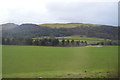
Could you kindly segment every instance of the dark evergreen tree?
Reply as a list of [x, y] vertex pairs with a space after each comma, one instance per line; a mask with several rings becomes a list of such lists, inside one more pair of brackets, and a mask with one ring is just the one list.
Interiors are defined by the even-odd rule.
[[44, 39], [41, 40], [41, 45], [44, 46], [45, 46], [46, 42], [46, 40]]
[[69, 42], [69, 38], [66, 42], [66, 45], [69, 46], [70, 40]]
[[85, 41], [84, 44], [87, 45], [87, 41]]
[[85, 42], [81, 41], [82, 44]]
[[80, 41], [76, 41], [76, 45], [79, 46], [80, 45]]
[[62, 46], [66, 45], [65, 44], [65, 40], [64, 39], [60, 42], [62, 42]]
[[37, 39], [35, 40], [34, 41], [34, 45], [39, 45], [39, 41]]
[[33, 40], [31, 39], [26, 39], [26, 44], [28, 45], [32, 45], [33, 44]]
[[74, 45], [74, 40], [71, 40], [71, 43], [73, 47]]
[[2, 43], [4, 46], [5, 43], [5, 39], [3, 37], [2, 39]]
[[104, 45], [104, 42], [99, 43], [102, 45]]
[[8, 45], [10, 45], [10, 40], [11, 39], [7, 38], [6, 43]]

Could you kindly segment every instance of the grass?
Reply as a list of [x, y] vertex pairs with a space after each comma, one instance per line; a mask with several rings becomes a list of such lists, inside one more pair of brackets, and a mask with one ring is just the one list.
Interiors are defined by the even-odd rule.
[[117, 46], [113, 46], [95, 47], [52, 47], [34, 46], [10, 46], [4, 45], [3, 48], [3, 77], [7, 77], [8, 78], [12, 77], [21, 78], [37, 77], [50, 78], [81, 78], [88, 77], [92, 78], [111, 77], [115, 77], [117, 76], [118, 66], [118, 48]]
[[[73, 40], [74, 39], [76, 41], [87, 41], [88, 44], [91, 44], [105, 41], [106, 40], [102, 38], [89, 37], [77, 35], [73, 35], [73, 36], [59, 37], [55, 37], [61, 40], [64, 39], [68, 40], [66, 39]], [[106, 39], [108, 41], [110, 39]]]
[[[80, 41], [87, 41], [88, 44], [91, 44], [100, 42], [104, 42], [105, 40], [105, 39], [101, 38], [92, 37], [88, 37], [79, 35], [72, 35], [72, 36], [58, 37], [54, 37], [60, 40], [61, 41], [63, 39], [67, 40], [67, 39], [71, 40]], [[34, 39], [38, 39], [49, 38], [51, 37], [45, 36], [44, 37], [32, 38]], [[105, 41], [110, 41], [110, 39], [106, 39], [107, 40]]]
[[66, 39], [74, 39], [87, 40], [105, 40], [102, 38], [88, 37], [79, 35], [72, 35], [72, 36], [60, 37], [55, 37], [61, 39], [63, 38]]
[[49, 24], [41, 24], [42, 26], [46, 26], [52, 28], [72, 28], [80, 26], [88, 26], [86, 27], [90, 26], [94, 26], [92, 27], [97, 26], [101, 26], [97, 24], [89, 24], [77, 23], [55, 23], [51, 24], [47, 23]]

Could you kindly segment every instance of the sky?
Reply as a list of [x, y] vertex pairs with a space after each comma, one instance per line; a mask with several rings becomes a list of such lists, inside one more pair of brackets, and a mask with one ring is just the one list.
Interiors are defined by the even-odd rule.
[[118, 24], [118, 0], [0, 0], [0, 24], [7, 23], [14, 23], [18, 24], [29, 23], [37, 24], [54, 23], [83, 23], [98, 24], [109, 25], [113, 25], [117, 26]]

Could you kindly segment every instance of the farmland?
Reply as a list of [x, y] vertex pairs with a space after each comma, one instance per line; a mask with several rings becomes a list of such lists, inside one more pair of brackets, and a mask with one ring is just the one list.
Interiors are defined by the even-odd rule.
[[116, 46], [107, 46], [99, 47], [95, 46], [89, 47], [55, 47], [37, 46], [13, 46], [3, 45], [2, 47], [3, 52], [2, 56], [3, 60], [3, 77], [26, 78], [30, 77], [34, 77], [53, 78], [83, 78], [88, 77], [92, 78], [111, 77], [117, 77], [118, 65], [118, 47]]
[[[72, 41], [70, 40], [79, 41], [87, 41], [88, 44], [94, 44], [99, 42], [110, 41], [112, 40], [108, 39], [100, 38], [93, 37], [89, 37], [77, 35], [73, 35], [71, 36], [59, 37], [55, 37], [55, 38], [60, 40], [58, 41], [62, 41], [63, 39], [65, 40], [69, 40]], [[40, 39], [51, 38], [48, 36], [43, 36], [45, 37], [41, 37], [33, 38], [34, 39]]]

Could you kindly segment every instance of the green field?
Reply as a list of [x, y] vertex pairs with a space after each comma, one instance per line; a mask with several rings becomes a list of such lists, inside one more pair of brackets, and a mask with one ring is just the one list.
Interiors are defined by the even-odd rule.
[[14, 77], [18, 78], [33, 77], [54, 78], [83, 78], [88, 77], [92, 78], [111, 77], [117, 77], [118, 65], [118, 48], [117, 46], [113, 46], [95, 47], [96, 46], [88, 47], [56, 47], [30, 46], [10, 46], [4, 45], [2, 51], [3, 49], [3, 56], [2, 54], [3, 62], [3, 77]]
[[106, 41], [110, 41], [110, 39], [97, 38], [95, 37], [89, 37], [78, 35], [71, 35], [73, 36], [60, 37], [55, 37], [60, 40], [65, 39], [65, 40], [69, 39], [69, 40], [82, 41], [87, 41], [88, 44], [93, 44], [101, 42], [104, 42], [106, 40]]
[[72, 36], [60, 37], [55, 37], [59, 39], [64, 39], [62, 38], [67, 39], [73, 39], [86, 40], [106, 40], [102, 38], [89, 37], [78, 35], [72, 35]]
[[[92, 44], [106, 41], [112, 41], [110, 39], [106, 39], [93, 37], [89, 37], [78, 35], [72, 35], [72, 36], [58, 37], [54, 37], [60, 40], [58, 41], [62, 41], [63, 39], [67, 40], [71, 40], [70, 41], [72, 40], [77, 41], [87, 41], [88, 44]], [[43, 36], [45, 37], [41, 37], [33, 38], [34, 39], [38, 39], [51, 38], [48, 36]]]
[[52, 28], [74, 28], [80, 26], [88, 26], [86, 27], [90, 26], [94, 27], [95, 26], [101, 26], [97, 24], [89, 24], [77, 23], [55, 23], [51, 24], [47, 23], [49, 24], [39, 24], [42, 26], [46, 26]]

